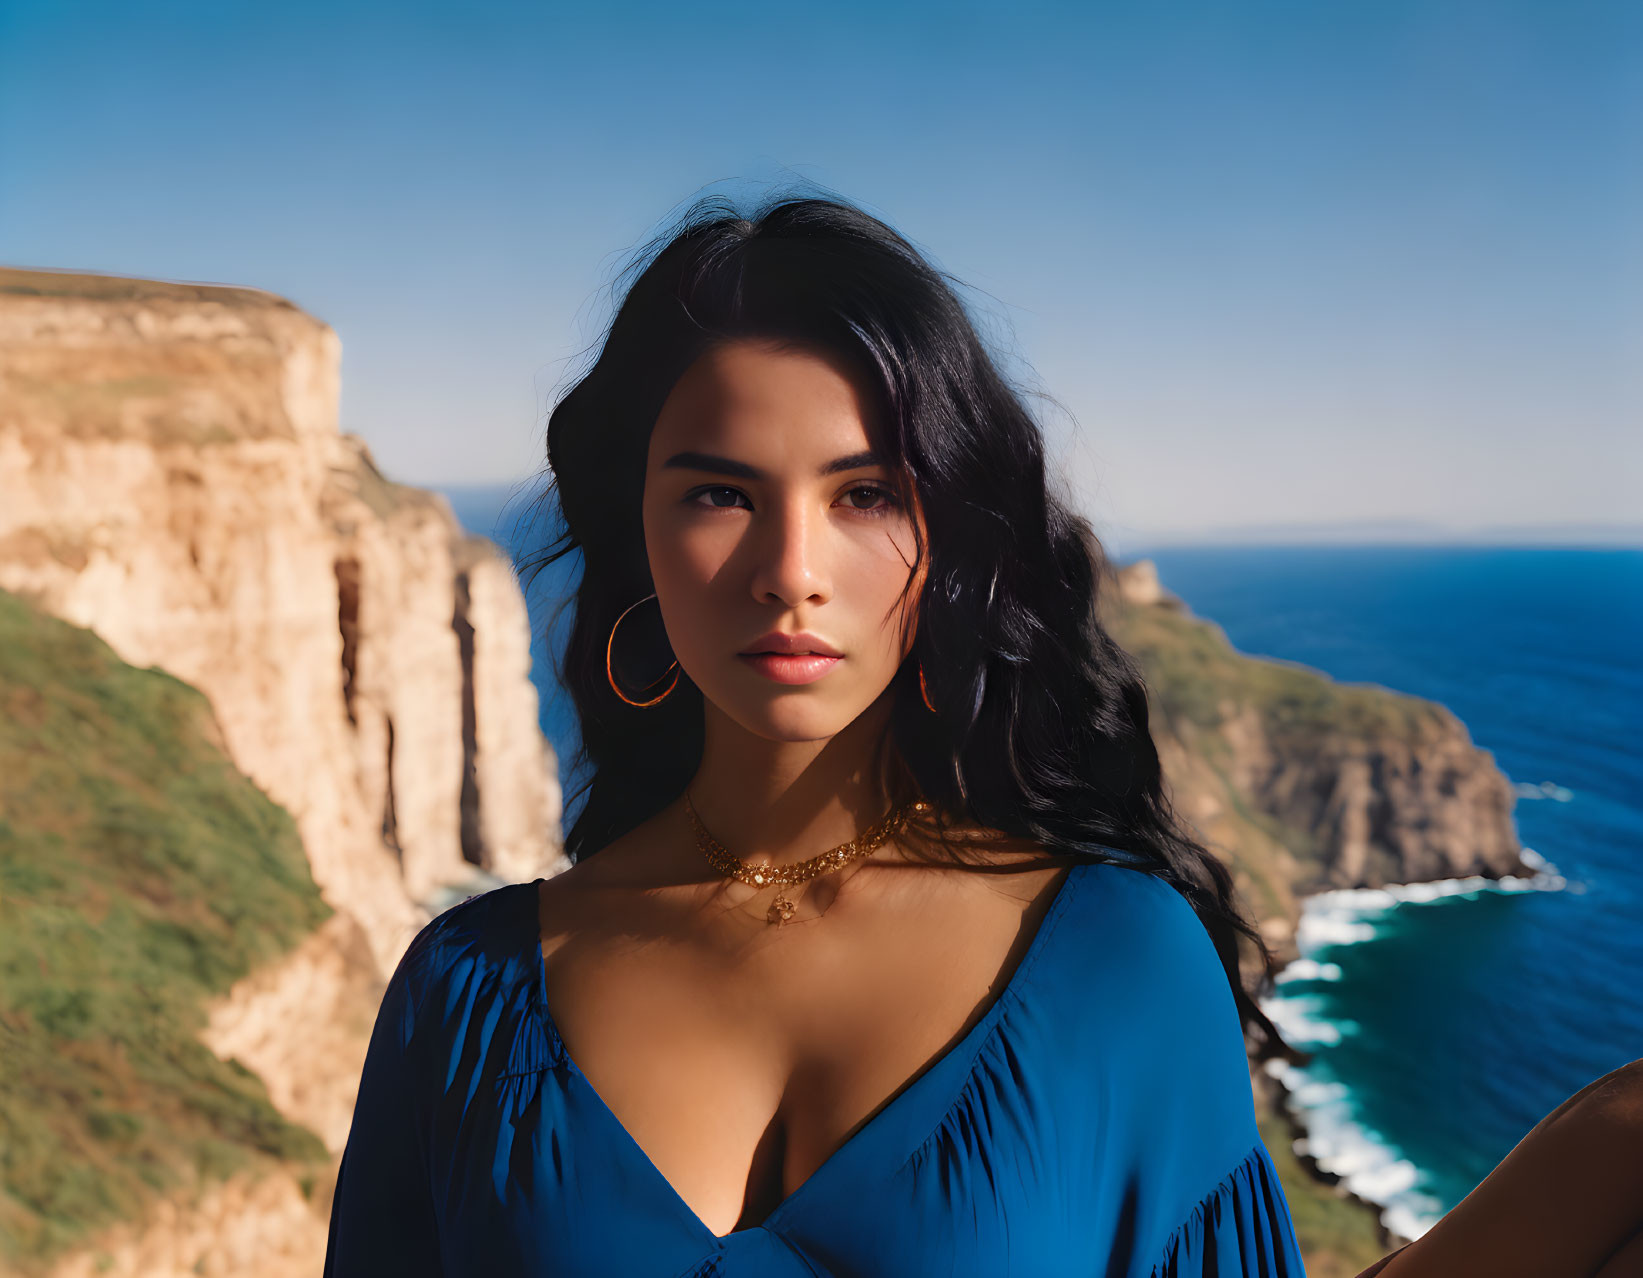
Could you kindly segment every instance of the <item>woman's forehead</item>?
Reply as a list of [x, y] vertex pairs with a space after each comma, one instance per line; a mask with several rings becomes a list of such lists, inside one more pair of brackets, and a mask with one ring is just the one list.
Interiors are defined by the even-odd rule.
[[776, 348], [765, 344], [741, 342], [712, 348], [685, 371], [662, 406], [652, 437], [651, 453], [682, 448], [730, 450], [757, 467], [821, 471], [826, 462], [872, 449], [872, 388], [861, 383], [861, 374], [828, 352]]

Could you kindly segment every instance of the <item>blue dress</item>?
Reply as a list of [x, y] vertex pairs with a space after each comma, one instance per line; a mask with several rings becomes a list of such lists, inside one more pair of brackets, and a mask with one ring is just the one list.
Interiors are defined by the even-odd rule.
[[1305, 1278], [1286, 1199], [1256, 1125], [1246, 1051], [1231, 991], [1209, 935], [1186, 899], [1161, 878], [1121, 864], [1087, 861], [1070, 869], [1004, 990], [964, 1038], [904, 1087], [759, 1225], [719, 1236], [694, 1213], [627, 1132], [565, 1051], [545, 1001], [536, 882], [501, 886], [449, 908], [419, 931], [390, 979], [371, 1039], [330, 1216], [325, 1278], [1001, 1278], [1231, 1278]]

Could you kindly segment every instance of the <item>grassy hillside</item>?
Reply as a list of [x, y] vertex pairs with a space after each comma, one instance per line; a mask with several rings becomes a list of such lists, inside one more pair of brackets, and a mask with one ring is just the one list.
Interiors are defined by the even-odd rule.
[[331, 914], [313, 882], [292, 820], [228, 761], [204, 695], [162, 671], [130, 668], [92, 632], [61, 622], [0, 590], [0, 1060], [0, 1272], [32, 1271], [100, 1226], [143, 1216], [160, 1194], [204, 1186], [258, 1160], [295, 1161], [315, 1181], [327, 1163], [318, 1137], [282, 1119], [259, 1080], [235, 1062], [221, 1062], [196, 1039], [205, 1022], [202, 1002], [293, 947]]

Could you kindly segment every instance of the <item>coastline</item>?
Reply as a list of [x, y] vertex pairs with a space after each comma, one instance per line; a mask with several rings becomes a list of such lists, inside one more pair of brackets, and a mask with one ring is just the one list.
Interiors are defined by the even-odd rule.
[[[1260, 1077], [1274, 1113], [1285, 1121], [1296, 1158], [1314, 1178], [1375, 1211], [1394, 1248], [1421, 1237], [1449, 1208], [1418, 1188], [1422, 1169], [1358, 1120], [1350, 1083], [1278, 1060], [1265, 1062]], [[1377, 934], [1376, 923], [1400, 905], [1482, 892], [1583, 891], [1581, 884], [1570, 885], [1555, 865], [1527, 846], [1521, 850], [1522, 861], [1536, 872], [1531, 879], [1508, 874], [1498, 879], [1476, 876], [1365, 888], [1334, 889], [1303, 897], [1294, 943], [1300, 955], [1278, 971], [1276, 992], [1259, 1003], [1289, 1041], [1304, 1050], [1331, 1044], [1357, 1028], [1354, 1022], [1332, 1020], [1318, 1012], [1313, 995], [1284, 993], [1285, 985], [1339, 979], [1341, 968], [1318, 955], [1373, 939]]]

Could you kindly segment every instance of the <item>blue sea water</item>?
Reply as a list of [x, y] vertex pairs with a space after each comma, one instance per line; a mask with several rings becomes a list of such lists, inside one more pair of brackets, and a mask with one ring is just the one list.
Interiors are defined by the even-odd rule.
[[1239, 651], [1304, 663], [1342, 681], [1374, 683], [1438, 701], [1453, 711], [1516, 787], [1515, 823], [1522, 843], [1555, 869], [1525, 892], [1457, 883], [1432, 891], [1336, 894], [1310, 903], [1300, 945], [1307, 959], [1287, 973], [1273, 1013], [1291, 1040], [1318, 1055], [1303, 1077], [1287, 1077], [1310, 1130], [1310, 1151], [1363, 1195], [1386, 1205], [1388, 1226], [1414, 1238], [1475, 1187], [1544, 1115], [1595, 1078], [1643, 1055], [1643, 564], [1639, 549], [1330, 547], [1163, 548], [1149, 553], [1163, 586], [1221, 627]]
[[[1387, 546], [1168, 548], [1125, 555], [1153, 559], [1163, 586], [1220, 627], [1240, 652], [1304, 663], [1342, 681], [1374, 683], [1441, 702], [1456, 714], [1517, 789], [1514, 819], [1529, 860], [1547, 863], [1535, 880], [1501, 886], [1462, 882], [1401, 892], [1333, 894], [1310, 901], [1301, 939], [1305, 959], [1287, 971], [1271, 1010], [1291, 1040], [1317, 1054], [1307, 1072], [1282, 1075], [1308, 1125], [1307, 1151], [1365, 1197], [1385, 1205], [1388, 1226], [1413, 1238], [1472, 1190], [1542, 1117], [1593, 1079], [1643, 1055], [1643, 554], [1635, 549], [1421, 547]], [[559, 753], [567, 795], [577, 782], [567, 767], [576, 745], [574, 717], [551, 676], [548, 610], [580, 569], [564, 562], [544, 572], [529, 592], [543, 729]], [[443, 489], [465, 526], [521, 553], [542, 544], [546, 528], [525, 509], [532, 491]]]

